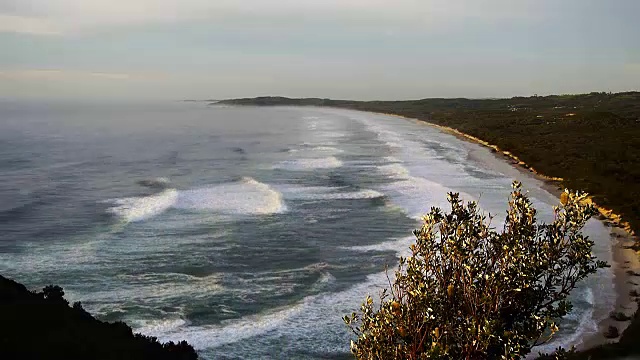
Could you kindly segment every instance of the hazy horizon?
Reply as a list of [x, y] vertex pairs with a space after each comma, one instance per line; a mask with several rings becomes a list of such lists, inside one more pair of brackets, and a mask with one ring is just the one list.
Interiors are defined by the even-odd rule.
[[604, 1], [522, 1], [490, 0], [480, 4], [470, 0], [445, 1], [437, 0], [349, 0], [303, 1], [281, 0], [214, 1], [196, 0], [0, 0], [0, 43], [5, 50], [0, 56], [0, 99], [87, 100], [153, 100], [214, 99], [263, 96], [311, 97], [362, 100], [392, 100], [440, 97], [492, 98], [606, 91], [616, 92], [637, 90], [640, 83], [640, 49], [638, 45], [640, 2], [632, 0]]

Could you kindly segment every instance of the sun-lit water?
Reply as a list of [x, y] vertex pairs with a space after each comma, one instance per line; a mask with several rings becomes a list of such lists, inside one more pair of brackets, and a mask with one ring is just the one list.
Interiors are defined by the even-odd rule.
[[[502, 218], [513, 178], [491, 168], [472, 154], [480, 148], [418, 123], [381, 115], [331, 109], [299, 108], [217, 108], [201, 104], [127, 105], [118, 106], [0, 103], [0, 273], [35, 288], [54, 283], [64, 287], [68, 298], [81, 303], [101, 320], [124, 320], [138, 331], [167, 340], [188, 340], [207, 359], [285, 358], [290, 359], [336, 358], [347, 354], [350, 335], [340, 317], [357, 309], [366, 293], [377, 293], [387, 282], [383, 266], [394, 267], [399, 255], [408, 253], [412, 230], [419, 225], [418, 218], [433, 206], [446, 207], [446, 192], [461, 192], [467, 200], [480, 200], [482, 208]], [[575, 292], [576, 311], [571, 314], [559, 343], [571, 341], [585, 331], [593, 331], [593, 308], [610, 308], [613, 297], [610, 272], [603, 271]], [[530, 179], [532, 197], [543, 220], [549, 221], [555, 199]], [[607, 261], [611, 257], [607, 229], [593, 220], [586, 229], [597, 242], [596, 254]]]

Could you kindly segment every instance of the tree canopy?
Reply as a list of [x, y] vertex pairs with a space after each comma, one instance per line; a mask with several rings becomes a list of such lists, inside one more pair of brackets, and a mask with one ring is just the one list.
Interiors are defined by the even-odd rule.
[[352, 354], [361, 359], [519, 359], [530, 353], [533, 347], [549, 340], [558, 329], [558, 321], [572, 309], [568, 295], [579, 282], [607, 264], [594, 258], [591, 251], [594, 243], [580, 231], [585, 223], [596, 211], [590, 203], [584, 201], [586, 194], [565, 191], [560, 198], [561, 204], [554, 208], [555, 220], [549, 224], [538, 224], [535, 209], [518, 182], [514, 182], [506, 218], [500, 233], [492, 225], [493, 218], [482, 213], [475, 202], [464, 203], [456, 193], [449, 193], [450, 213], [444, 213], [438, 208], [432, 208], [420, 229], [413, 231], [417, 241], [411, 247], [411, 256], [401, 259], [390, 289], [382, 291], [378, 302], [368, 295], [359, 312], [343, 318], [358, 338], [351, 345]]

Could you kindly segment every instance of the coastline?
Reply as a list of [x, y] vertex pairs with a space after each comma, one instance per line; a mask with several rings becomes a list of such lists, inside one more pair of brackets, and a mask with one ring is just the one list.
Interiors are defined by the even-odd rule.
[[[621, 221], [620, 216], [605, 208], [597, 205], [591, 198], [586, 199], [595, 206], [601, 215], [597, 218], [609, 229], [613, 261], [610, 265], [614, 276], [615, 302], [613, 312], [609, 313], [594, 314], [594, 319], [600, 319], [597, 323], [597, 331], [583, 336], [576, 344], [577, 350], [583, 350], [604, 344], [617, 342], [623, 332], [629, 325], [634, 314], [638, 309], [638, 303], [633, 293], [640, 293], [640, 259], [636, 253], [631, 247], [636, 243], [636, 235], [631, 229], [628, 223]], [[525, 176], [532, 177], [541, 182], [541, 189], [558, 199], [563, 190], [562, 183], [563, 179], [542, 174], [510, 152], [502, 150], [497, 146], [453, 128], [432, 123], [427, 121], [389, 113], [373, 112], [372, 113], [395, 117], [434, 127], [467, 142], [479, 145], [489, 149], [493, 158], [500, 161], [512, 169]], [[605, 336], [611, 327], [615, 327], [618, 331], [618, 336], [614, 337]], [[617, 320], [612, 317], [614, 313], [624, 314], [629, 320]]]
[[[510, 162], [513, 166], [526, 173], [527, 172], [540, 179], [548, 183], [554, 184], [558, 184], [565, 179], [558, 177], [552, 177], [541, 173], [509, 151], [500, 149], [497, 145], [491, 144], [479, 138], [465, 133], [453, 128], [432, 123], [428, 121], [415, 118], [410, 118], [392, 113], [372, 112], [372, 113], [395, 117], [434, 127], [442, 131], [453, 135], [463, 140], [481, 145], [490, 149], [497, 157]], [[599, 205], [590, 197], [585, 200], [594, 205], [600, 214], [602, 219], [608, 227], [614, 227], [621, 228], [631, 237], [637, 236], [628, 222], [622, 220], [621, 216], [613, 212], [614, 211]], [[548, 188], [553, 189], [552, 194], [558, 189]], [[559, 196], [559, 192], [555, 195]]]

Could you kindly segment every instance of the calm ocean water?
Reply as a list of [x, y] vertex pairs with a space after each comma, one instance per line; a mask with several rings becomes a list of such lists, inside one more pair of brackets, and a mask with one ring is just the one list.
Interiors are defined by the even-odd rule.
[[[433, 206], [446, 207], [446, 192], [461, 192], [464, 198], [479, 200], [482, 208], [503, 218], [512, 178], [493, 169], [472, 154], [483, 149], [424, 125], [388, 116], [334, 109], [209, 107], [196, 103], [141, 105], [75, 105], [4, 102], [0, 106], [0, 273], [36, 289], [51, 283], [63, 286], [70, 301], [81, 301], [88, 310], [103, 320], [124, 320], [138, 331], [167, 340], [187, 340], [207, 359], [312, 359], [341, 358], [348, 353], [350, 335], [340, 317], [357, 309], [367, 293], [376, 294], [386, 283], [384, 264], [394, 268], [399, 254], [407, 254], [413, 228], [419, 227], [418, 217]], [[610, 271], [603, 271], [575, 291], [574, 309], [555, 345], [573, 342], [584, 332], [595, 331], [593, 309], [610, 309], [614, 298]], [[530, 180], [527, 184], [542, 220], [549, 221], [555, 199]], [[594, 220], [585, 229], [597, 241], [596, 256], [610, 261], [610, 242], [606, 228]]]

